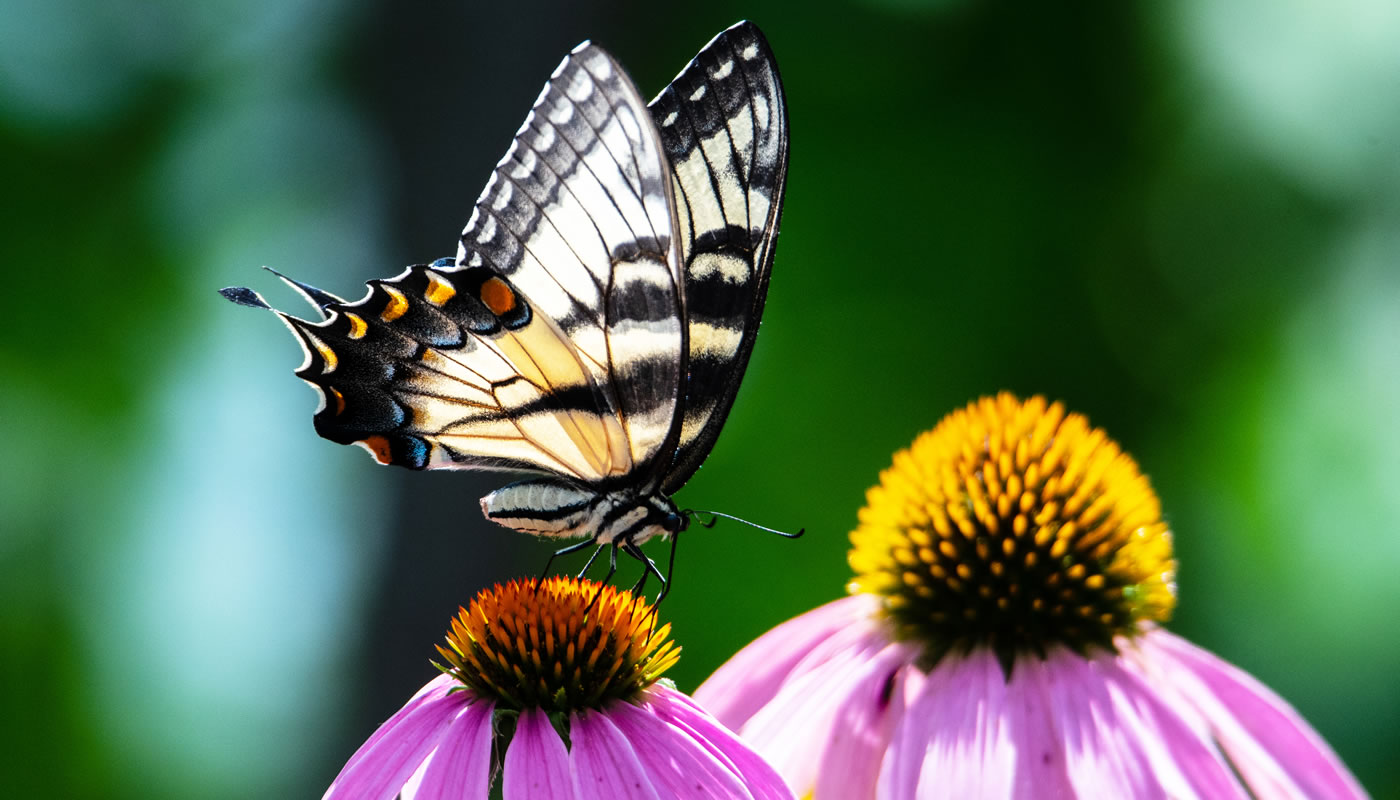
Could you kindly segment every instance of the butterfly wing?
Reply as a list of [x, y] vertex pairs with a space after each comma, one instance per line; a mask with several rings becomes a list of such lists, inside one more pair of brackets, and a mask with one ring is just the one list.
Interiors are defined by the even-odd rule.
[[485, 264], [529, 288], [532, 298], [575, 347], [586, 370], [605, 397], [625, 434], [627, 469], [613, 469], [613, 476], [650, 472], [661, 454], [673, 448], [687, 333], [682, 324], [681, 263], [674, 227], [672, 184], [656, 129], [636, 89], [618, 64], [601, 49], [585, 44], [569, 56], [552, 77], [487, 187], [461, 238], [457, 262], [465, 269]]
[[670, 179], [656, 130], [636, 89], [609, 55], [585, 42], [561, 63], [498, 165], [462, 235], [456, 260], [412, 267], [392, 280], [372, 281], [367, 298], [348, 304], [306, 286], [301, 288], [326, 317], [317, 323], [282, 315], [304, 346], [306, 361], [297, 373], [322, 393], [315, 428], [326, 439], [365, 446], [379, 461], [417, 468], [502, 468], [552, 472], [591, 485], [631, 476], [669, 450], [675, 436], [686, 333], [681, 324], [680, 261], [674, 230]]
[[682, 425], [674, 458], [663, 484], [664, 493], [673, 493], [689, 479], [712, 448], [735, 397], [755, 341], [769, 281], [783, 197], [788, 157], [788, 126], [784, 96], [775, 59], [762, 33], [752, 23], [741, 22], [714, 38], [649, 106], [671, 165], [683, 262], [685, 302], [688, 325], [688, 368]]

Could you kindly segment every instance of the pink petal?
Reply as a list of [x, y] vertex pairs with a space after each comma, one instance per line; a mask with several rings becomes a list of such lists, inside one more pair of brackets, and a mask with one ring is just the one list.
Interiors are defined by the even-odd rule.
[[652, 712], [620, 701], [604, 712], [629, 741], [656, 789], [664, 796], [683, 798], [725, 798], [729, 800], [752, 800], [752, 795], [729, 767], [696, 741], [689, 732], [662, 720]]
[[1168, 686], [1207, 720], [1212, 733], [1254, 795], [1265, 797], [1358, 798], [1367, 795], [1325, 741], [1287, 703], [1253, 677], [1204, 650], [1161, 629], [1153, 629], [1136, 640], [1137, 656], [1131, 661], [1152, 683]]
[[833, 733], [837, 711], [850, 694], [859, 690], [869, 662], [889, 645], [882, 631], [860, 626], [861, 638], [824, 660], [819, 669], [795, 670], [768, 703], [756, 712], [739, 730], [740, 735], [778, 771], [796, 794], [804, 795], [813, 790], [818, 773], [823, 767], [827, 743]]
[[1160, 690], [1126, 669], [1118, 656], [1104, 654], [1088, 659], [1063, 649], [1051, 655], [1044, 665], [1026, 664], [1030, 671], [1038, 670], [1048, 693], [1050, 715], [1063, 743], [1066, 768], [1072, 787], [1080, 796], [1193, 797], [1222, 798], [1246, 796], [1220, 755], [1163, 696]]
[[879, 795], [890, 800], [948, 797], [1011, 798], [1097, 797], [1235, 797], [1240, 793], [1228, 769], [1205, 742], [1146, 686], [1109, 655], [1090, 660], [1068, 651], [1056, 651], [1045, 661], [1029, 656], [1016, 661], [1008, 684], [996, 657], [984, 648], [961, 658], [946, 658], [934, 669], [896, 729], [880, 778]]
[[[411, 697], [409, 701], [379, 727], [361, 747], [361, 752], [371, 746], [396, 725], [398, 721], [423, 703], [448, 696], [455, 688], [463, 685], [450, 675], [440, 674], [422, 687]], [[464, 694], [460, 691], [453, 694]], [[474, 696], [468, 692], [467, 696]]]
[[414, 791], [404, 790], [402, 800], [460, 800], [464, 798], [488, 798], [491, 780], [491, 762], [494, 702], [477, 702], [464, 708], [452, 723], [428, 761], [420, 783]]
[[659, 795], [653, 787], [637, 755], [626, 738], [604, 714], [591, 711], [570, 714], [570, 737], [572, 741], [570, 760], [576, 794], [580, 800], [659, 800]]
[[732, 772], [738, 775], [756, 800], [792, 800], [792, 791], [773, 768], [733, 734], [687, 696], [661, 686], [653, 686], [647, 693], [646, 705], [661, 718], [690, 734], [694, 739]]
[[863, 667], [862, 673], [853, 678], [854, 688], [835, 710], [831, 734], [821, 755], [821, 768], [817, 776], [815, 796], [827, 798], [865, 798], [874, 796], [881, 763], [894, 729], [904, 710], [904, 683], [912, 670], [910, 652], [901, 645], [889, 645]]
[[736, 730], [773, 697], [785, 681], [793, 677], [800, 664], [813, 661], [809, 657], [833, 636], [839, 637], [855, 628], [861, 630], [868, 628], [861, 623], [873, 617], [879, 601], [870, 594], [859, 594], [831, 602], [778, 625], [749, 644], [712, 674], [694, 693], [696, 700], [724, 724]]
[[1005, 681], [995, 656], [979, 649], [966, 657], [946, 656], [928, 676], [919, 695], [898, 722], [880, 776], [877, 795], [884, 800], [928, 800], [932, 798], [992, 798], [1012, 796], [1017, 749], [1013, 736]]
[[1011, 786], [1011, 796], [1017, 798], [1071, 798], [1075, 796], [1068, 774], [1064, 746], [1052, 717], [1050, 691], [1047, 681], [1045, 664], [1039, 658], [1027, 658], [1016, 663], [1008, 689], [1008, 720], [1017, 742], [1015, 778]]
[[538, 710], [527, 710], [520, 715], [514, 735], [507, 749], [504, 761], [503, 794], [505, 800], [572, 800], [577, 796], [571, 775], [569, 753], [546, 713]]
[[461, 709], [473, 699], [471, 694], [461, 692], [445, 695], [428, 692], [416, 696], [404, 710], [391, 717], [350, 759], [325, 794], [323, 800], [342, 798], [349, 800], [386, 800], [395, 796], [438, 744]]

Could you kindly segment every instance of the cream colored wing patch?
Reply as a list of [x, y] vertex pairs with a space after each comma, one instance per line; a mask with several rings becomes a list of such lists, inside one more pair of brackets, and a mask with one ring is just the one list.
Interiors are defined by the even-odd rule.
[[461, 269], [487, 268], [525, 289], [538, 316], [548, 317], [572, 346], [621, 427], [625, 455], [613, 451], [613, 476], [660, 471], [675, 439], [685, 357], [680, 252], [675, 238], [671, 173], [655, 125], [642, 98], [618, 64], [603, 50], [585, 43], [568, 56], [556, 70], [494, 172], [460, 238], [457, 262]]

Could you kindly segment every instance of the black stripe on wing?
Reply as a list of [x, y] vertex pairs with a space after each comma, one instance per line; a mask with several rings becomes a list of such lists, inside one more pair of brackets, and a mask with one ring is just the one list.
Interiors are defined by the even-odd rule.
[[669, 494], [682, 487], [710, 452], [737, 393], [755, 341], [767, 289], [780, 218], [788, 156], [788, 132], [785, 102], [776, 62], [763, 34], [752, 23], [741, 22], [714, 38], [650, 105], [672, 168], [684, 263], [689, 362], [682, 435], [662, 490]]
[[681, 324], [680, 269], [672, 216], [672, 180], [659, 137], [644, 101], [614, 58], [586, 42], [564, 59], [537, 100], [483, 192], [460, 239], [458, 264], [492, 268], [521, 286], [541, 314], [554, 321], [576, 349], [626, 437], [630, 475], [656, 475], [667, 467], [679, 429], [676, 421], [683, 375], [685, 333]]
[[361, 444], [383, 463], [418, 469], [434, 467], [491, 468], [569, 473], [559, 462], [530, 444], [517, 423], [536, 415], [600, 415], [605, 402], [580, 367], [573, 370], [576, 382], [548, 387], [516, 405], [503, 405], [497, 395], [523, 380], [516, 365], [496, 352], [492, 343], [527, 329], [534, 320], [530, 304], [505, 277], [483, 267], [450, 271], [418, 264], [394, 279], [370, 281], [368, 297], [355, 303], [333, 302], [323, 307], [328, 319], [316, 323], [281, 314], [305, 347], [306, 361], [295, 373], [318, 390], [323, 400], [313, 419], [318, 435], [341, 444]]

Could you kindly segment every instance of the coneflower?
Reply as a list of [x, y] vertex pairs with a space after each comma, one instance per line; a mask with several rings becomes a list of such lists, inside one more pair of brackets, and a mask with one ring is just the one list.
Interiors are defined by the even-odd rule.
[[517, 581], [482, 591], [453, 621], [445, 646], [439, 646], [444, 674], [430, 682], [389, 719], [354, 754], [324, 796], [326, 800], [487, 800], [498, 777], [505, 800], [526, 798], [591, 799], [705, 797], [761, 800], [793, 797], [777, 773], [693, 701], [658, 678], [678, 659], [679, 649], [668, 639], [669, 625], [656, 626], [654, 609], [628, 592], [569, 578], [552, 578], [542, 583]]
[[896, 457], [872, 490], [851, 538], [852, 594], [776, 627], [736, 655], [697, 690], [695, 697], [774, 765], [797, 794], [814, 800], [1055, 797], [1354, 798], [1365, 794], [1337, 756], [1288, 704], [1248, 675], [1161, 627], [1174, 608], [1176, 563], [1157, 497], [1133, 460], [1086, 419], [1036, 397], [1024, 402], [1006, 393], [954, 412]]

